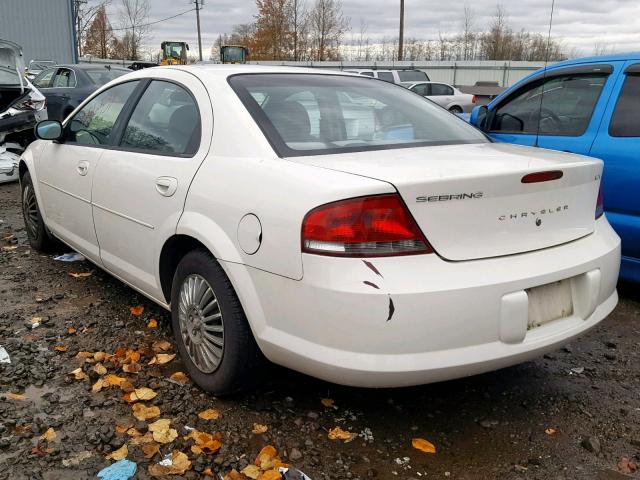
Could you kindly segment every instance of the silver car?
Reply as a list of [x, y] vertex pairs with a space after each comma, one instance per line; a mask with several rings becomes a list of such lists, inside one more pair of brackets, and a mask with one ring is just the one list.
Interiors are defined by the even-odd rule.
[[475, 95], [468, 94], [464, 93], [452, 86], [447, 84], [435, 82], [403, 82], [402, 85], [412, 91], [427, 98], [437, 104], [456, 114], [465, 113], [469, 113], [476, 105], [477, 99]]

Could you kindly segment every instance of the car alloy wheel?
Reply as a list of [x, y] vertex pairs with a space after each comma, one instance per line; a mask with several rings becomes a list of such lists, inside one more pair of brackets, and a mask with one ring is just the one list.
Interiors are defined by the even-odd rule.
[[212, 373], [217, 369], [221, 362], [224, 351], [224, 324], [222, 312], [216, 296], [211, 286], [202, 276], [195, 274], [190, 274], [183, 280], [179, 294], [178, 315], [182, 339], [187, 352], [194, 365], [203, 373]]
[[31, 184], [27, 184], [24, 188], [22, 198], [22, 204], [25, 224], [27, 228], [29, 236], [33, 238], [38, 238], [39, 228], [39, 223], [40, 221], [38, 209], [35, 193]]

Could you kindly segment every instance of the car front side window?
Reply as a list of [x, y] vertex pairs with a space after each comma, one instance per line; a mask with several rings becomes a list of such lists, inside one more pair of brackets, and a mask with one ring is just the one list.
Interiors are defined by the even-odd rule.
[[138, 102], [126, 127], [121, 143], [121, 147], [131, 150], [153, 151], [176, 155], [193, 155], [197, 150], [199, 146], [201, 128], [200, 123], [200, 115], [194, 99], [188, 91], [176, 84], [164, 81], [153, 80]]
[[138, 85], [139, 81], [131, 81], [114, 86], [96, 96], [80, 109], [69, 122], [67, 126], [67, 141], [78, 144], [87, 145], [109, 145], [112, 140], [116, 121], [127, 101]]
[[592, 73], [588, 74], [575, 74], [551, 77], [526, 86], [496, 109], [490, 131], [497, 133], [512, 133], [572, 136], [581, 136], [586, 130], [608, 76], [606, 73]]

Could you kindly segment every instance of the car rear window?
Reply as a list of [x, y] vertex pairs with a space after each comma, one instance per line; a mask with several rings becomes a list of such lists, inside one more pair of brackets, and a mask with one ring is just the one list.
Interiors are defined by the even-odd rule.
[[401, 82], [424, 81], [428, 81], [429, 79], [425, 72], [417, 70], [408, 70], [404, 71], [400, 70], [402, 71], [398, 71], [399, 78]]
[[129, 72], [127, 71], [111, 69], [101, 68], [103, 69], [89, 69], [85, 70], [85, 71], [95, 85], [101, 86]]
[[482, 133], [429, 101], [399, 86], [359, 77], [318, 74], [239, 74], [229, 78], [229, 82], [280, 157], [307, 155], [313, 155], [449, 144], [483, 143], [488, 141]]

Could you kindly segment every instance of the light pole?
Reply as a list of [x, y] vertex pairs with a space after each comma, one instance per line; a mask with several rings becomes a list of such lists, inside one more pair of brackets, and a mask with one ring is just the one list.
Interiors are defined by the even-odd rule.
[[197, 27], [198, 42], [199, 52], [199, 60], [201, 61], [203, 60], [202, 51], [201, 31], [200, 24], [200, 18], [199, 11], [202, 5], [204, 5], [204, 0], [195, 0], [196, 9]]
[[399, 32], [398, 55], [398, 61], [403, 61], [403, 51], [404, 29], [404, 0], [400, 0], [400, 11]]

